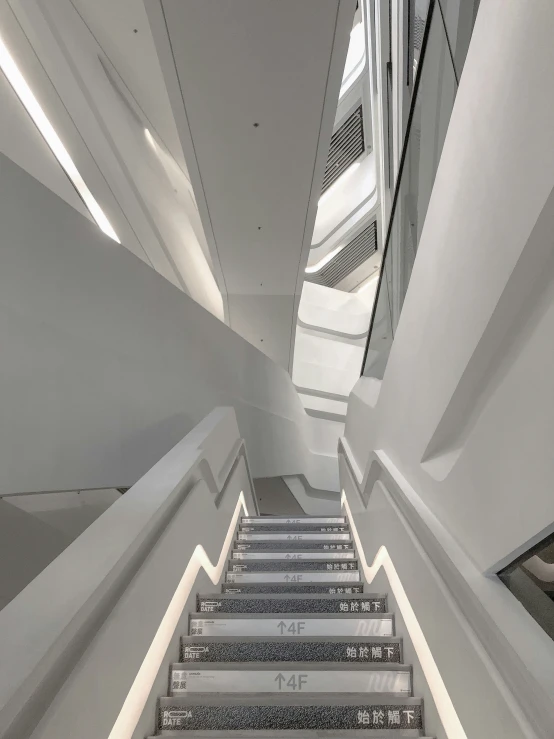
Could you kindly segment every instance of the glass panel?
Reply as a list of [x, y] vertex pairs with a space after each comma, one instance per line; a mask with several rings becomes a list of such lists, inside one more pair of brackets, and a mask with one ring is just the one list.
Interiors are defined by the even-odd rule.
[[446, 29], [458, 78], [460, 78], [466, 58], [479, 4], [479, 0], [439, 0], [443, 15]]
[[417, 74], [423, 39], [427, 17], [429, 10], [429, 0], [408, 0], [409, 4], [408, 13], [409, 11], [409, 49], [408, 58], [411, 65], [411, 85], [415, 81]]
[[391, 254], [390, 249], [382, 265], [382, 277], [376, 299], [370, 343], [368, 344], [364, 368], [365, 375], [382, 379], [383, 377], [393, 337], [391, 303], [390, 296]]
[[425, 54], [416, 85], [416, 97], [413, 103], [413, 113], [408, 130], [404, 156], [399, 177], [387, 240], [384, 273], [387, 281], [382, 280], [367, 350], [367, 360], [363, 368], [365, 376], [382, 377], [409, 283], [418, 246], [457, 90], [456, 81], [441, 15], [435, 3], [432, 10]]
[[554, 639], [554, 536], [549, 538], [499, 573], [500, 580], [505, 584], [531, 615], [550, 636]]

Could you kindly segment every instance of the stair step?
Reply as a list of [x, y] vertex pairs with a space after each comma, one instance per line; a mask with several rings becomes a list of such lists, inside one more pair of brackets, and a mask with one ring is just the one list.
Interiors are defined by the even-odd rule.
[[285, 550], [281, 551], [265, 551], [247, 552], [234, 549], [231, 556], [231, 560], [283, 560], [287, 561], [304, 560], [351, 560], [355, 558], [355, 553], [353, 550], [341, 551], [315, 550], [309, 549], [299, 552], [293, 552]]
[[265, 532], [261, 533], [245, 532], [238, 531], [237, 538], [239, 542], [282, 541], [294, 542], [307, 541], [327, 542], [334, 541], [351, 542], [350, 533], [345, 532], [341, 533], [328, 533], [308, 531], [303, 530], [292, 533], [288, 532]]
[[268, 729], [275, 730], [303, 729], [334, 730], [359, 730], [422, 729], [423, 709], [422, 699], [393, 697], [386, 694], [363, 693], [343, 695], [320, 693], [280, 693], [269, 695], [264, 693], [243, 695], [219, 693], [160, 698], [158, 713], [158, 730], [184, 730], [188, 731], [211, 730], [239, 730], [251, 732]]
[[295, 571], [266, 572], [268, 571], [256, 572], [226, 572], [226, 583], [282, 582], [287, 583], [332, 582], [342, 583], [349, 582], [359, 582], [361, 578], [358, 570], [346, 571], [317, 571], [309, 570], [301, 572], [294, 570]]
[[259, 583], [222, 583], [222, 593], [238, 594], [236, 593], [252, 594], [271, 593], [275, 594], [286, 593], [294, 594], [307, 593], [349, 594], [354, 593], [363, 593], [364, 586], [362, 582], [354, 583], [349, 583], [337, 586], [337, 583], [315, 583], [311, 584], [285, 583], [272, 583], [263, 582]]
[[291, 637], [205, 637], [192, 636], [181, 638], [180, 662], [184, 663], [221, 662], [262, 662], [275, 661], [290, 662], [303, 661], [362, 663], [402, 663], [402, 640], [397, 637], [359, 637], [330, 637], [326, 639], [315, 637], [295, 638]]
[[311, 533], [342, 533], [349, 532], [349, 527], [346, 523], [325, 525], [323, 524], [314, 524], [304, 523], [283, 525], [271, 523], [260, 523], [258, 524], [239, 524], [239, 531], [246, 533], [276, 532], [285, 533], [300, 533], [304, 532]]
[[379, 730], [327, 730], [308, 729], [304, 730], [286, 730], [282, 731], [260, 730], [254, 732], [229, 730], [220, 731], [216, 730], [210, 731], [162, 731], [155, 737], [150, 737], [147, 739], [156, 739], [160, 736], [185, 737], [189, 739], [355, 739], [430, 739], [422, 736], [420, 730], [397, 730], [391, 729], [383, 731]]
[[191, 693], [295, 693], [299, 691], [333, 693], [384, 693], [398, 697], [411, 696], [412, 692], [411, 668], [405, 665], [345, 663], [276, 662], [272, 664], [239, 663], [213, 663], [208, 665], [172, 664], [169, 679], [170, 695], [187, 695]]
[[233, 572], [258, 572], [263, 571], [272, 572], [301, 571], [353, 571], [358, 569], [358, 560], [356, 559], [345, 562], [340, 562], [324, 559], [326, 560], [264, 560], [244, 561], [238, 562], [231, 560], [228, 561], [228, 571]]
[[380, 613], [387, 612], [386, 595], [359, 594], [343, 595], [317, 594], [313, 595], [299, 594], [289, 594], [285, 595], [271, 594], [260, 596], [255, 596], [247, 594], [227, 594], [217, 594], [197, 595], [197, 611], [201, 613], [212, 613], [216, 612], [231, 613], [287, 613], [291, 612], [365, 613], [369, 612]]
[[275, 551], [298, 552], [307, 550], [316, 551], [352, 551], [354, 546], [352, 541], [343, 541], [336, 542], [317, 539], [311, 539], [307, 541], [289, 540], [291, 541], [257, 541], [247, 542], [241, 541], [234, 544], [235, 551], [251, 552], [264, 551]]
[[312, 524], [328, 525], [333, 524], [344, 525], [346, 521], [345, 517], [340, 515], [334, 516], [329, 516], [317, 517], [304, 515], [295, 517], [285, 517], [275, 516], [269, 517], [265, 516], [249, 517], [241, 517], [241, 524], [260, 524], [287, 525], [291, 524], [296, 525], [305, 523]]
[[202, 614], [197, 613], [189, 615], [189, 636], [290, 636], [297, 637], [316, 636], [320, 637], [333, 636], [394, 636], [394, 618], [392, 614], [357, 614], [349, 613], [337, 614], [321, 613], [317, 614], [305, 613], [290, 613], [286, 615], [266, 614], [213, 613], [208, 618]]

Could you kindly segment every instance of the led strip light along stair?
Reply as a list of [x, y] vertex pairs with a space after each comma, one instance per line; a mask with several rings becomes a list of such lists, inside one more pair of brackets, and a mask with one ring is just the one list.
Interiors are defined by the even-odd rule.
[[[386, 594], [366, 592], [349, 525], [343, 517], [289, 519], [244, 517], [240, 522], [223, 575], [219, 592], [197, 594], [196, 613], [189, 614], [188, 634], [182, 637], [180, 652], [170, 670], [167, 696], [159, 700], [155, 730], [166, 735], [194, 737], [198, 732], [240, 732], [253, 737], [259, 730], [284, 739], [299, 730], [307, 739], [321, 731], [359, 731], [394, 737], [423, 735], [423, 701], [412, 694], [412, 669], [402, 662], [402, 640], [395, 636], [394, 615], [388, 612]], [[245, 559], [238, 557], [240, 545], [257, 547], [246, 552], [261, 556]], [[349, 554], [347, 559], [330, 557], [331, 553]], [[325, 550], [329, 546], [348, 546], [346, 550]], [[244, 536], [262, 536], [262, 539], [244, 540]], [[273, 552], [270, 548], [279, 542], [280, 548]], [[340, 540], [326, 539], [330, 536], [341, 536]]]

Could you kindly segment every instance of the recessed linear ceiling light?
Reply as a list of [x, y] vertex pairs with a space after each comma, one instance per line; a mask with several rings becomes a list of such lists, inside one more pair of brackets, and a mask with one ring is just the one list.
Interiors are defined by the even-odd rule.
[[336, 256], [344, 249], [346, 245], [340, 245], [327, 254], [319, 261], [313, 265], [306, 267], [305, 272], [309, 274], [317, 273], [319, 271], [324, 267]]
[[17, 95], [29, 114], [56, 158], [74, 185], [97, 224], [103, 232], [117, 242], [121, 243], [114, 230], [92, 194], [88, 188], [70, 156], [18, 68], [4, 43], [0, 37], [0, 67]]
[[156, 146], [156, 144], [152, 135], [149, 130], [146, 127], [144, 130], [145, 136], [150, 145], [154, 147]]
[[356, 162], [349, 166], [344, 172], [323, 194], [320, 198], [318, 203], [318, 207], [322, 205], [329, 197], [332, 193], [336, 192], [337, 188], [360, 166], [360, 161]]

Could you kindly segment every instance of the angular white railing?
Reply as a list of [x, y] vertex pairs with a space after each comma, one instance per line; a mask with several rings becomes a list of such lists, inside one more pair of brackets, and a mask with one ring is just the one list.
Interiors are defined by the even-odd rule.
[[69, 736], [120, 739], [147, 733], [153, 728], [155, 699], [166, 687], [165, 653], [176, 649], [181, 626], [198, 579], [216, 584], [221, 577], [227, 552], [239, 515], [258, 512], [243, 444], [233, 408], [216, 408], [22, 591], [0, 614], [0, 738], [24, 739], [36, 730], [43, 739]]
[[[388, 583], [379, 582], [378, 587], [388, 589], [398, 615], [402, 635], [410, 639], [413, 649], [415, 679], [425, 678], [427, 730], [439, 734], [441, 730], [450, 739], [487, 739], [491, 736], [509, 736], [514, 739], [545, 739], [551, 735], [549, 709], [542, 697], [539, 685], [534, 684], [533, 718], [528, 717], [531, 699], [522, 700], [532, 682], [524, 689], [519, 669], [500, 629], [489, 621], [485, 614], [486, 598], [481, 603], [462, 580], [475, 565], [465, 560], [456, 542], [447, 542], [431, 512], [417, 511], [416, 495], [383, 450], [372, 453], [363, 470], [359, 465], [346, 438], [341, 438], [338, 448], [343, 509], [348, 517], [366, 581], [376, 583], [384, 575]], [[482, 589], [496, 585], [481, 576]], [[501, 584], [496, 596], [510, 596]], [[505, 597], [505, 608], [511, 607]]]

